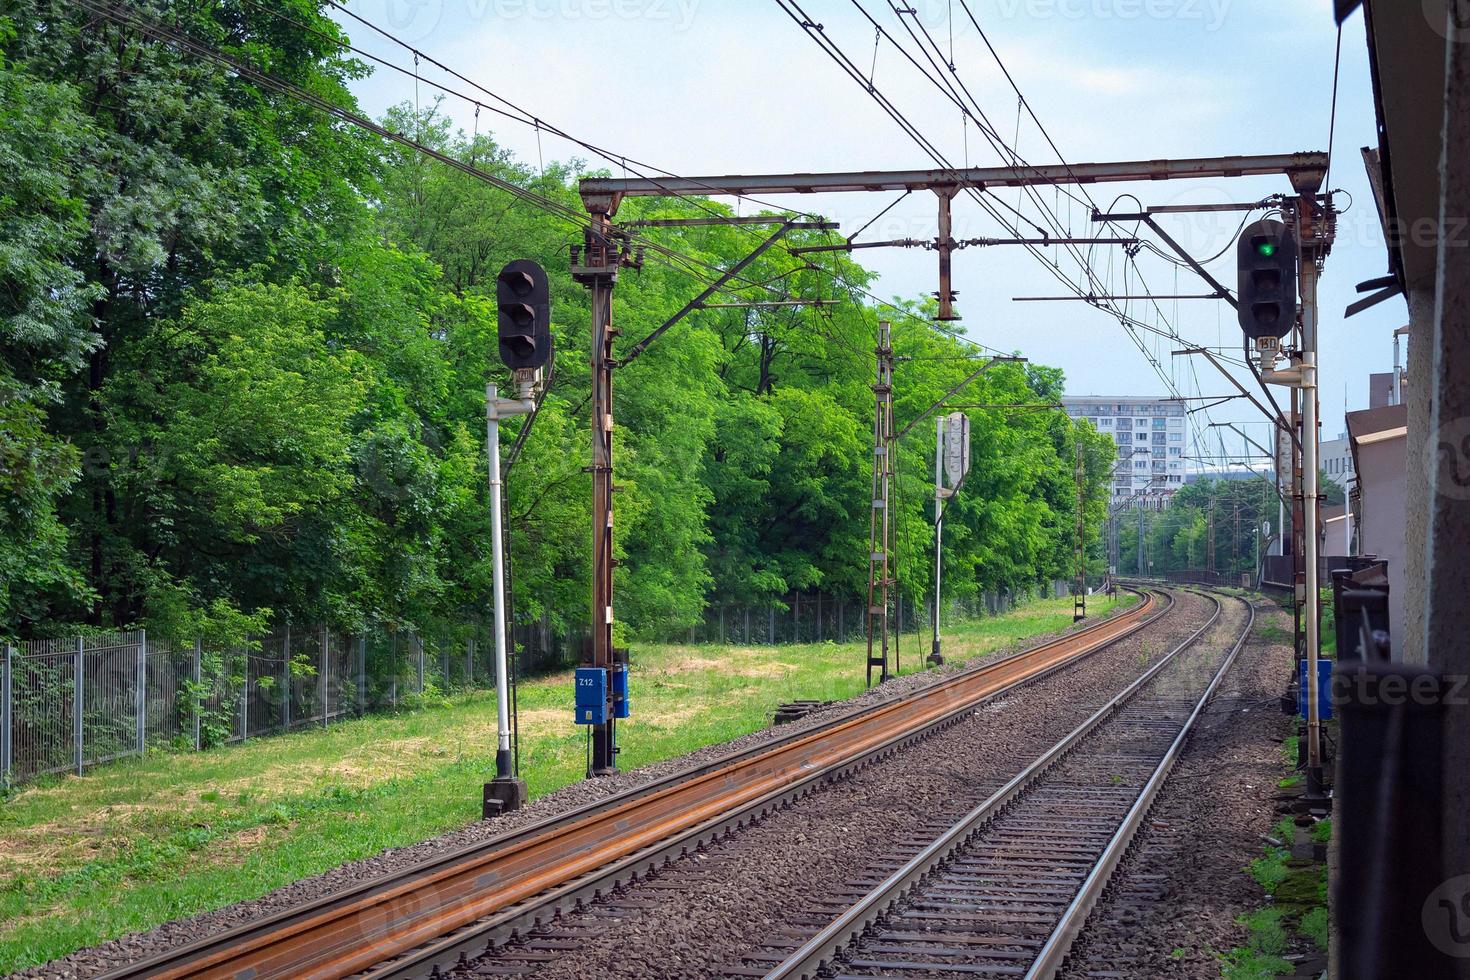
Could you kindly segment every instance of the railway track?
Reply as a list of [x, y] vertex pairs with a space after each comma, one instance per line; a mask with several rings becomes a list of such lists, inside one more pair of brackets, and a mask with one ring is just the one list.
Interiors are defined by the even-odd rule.
[[1084, 722], [958, 819], [936, 819], [901, 843], [819, 907], [801, 910], [729, 975], [784, 980], [822, 976], [851, 980], [863, 977], [1054, 977], [1172, 768], [1196, 719], [1233, 663], [1254, 622], [1254, 608], [1240, 599], [1227, 600], [1245, 607], [1239, 628], [1226, 622], [1224, 601], [1213, 596], [1216, 607], [1209, 621]]
[[1028, 650], [981, 664], [904, 697], [874, 702], [810, 728], [751, 747], [625, 793], [285, 911], [131, 963], [104, 974], [110, 980], [147, 977], [416, 977], [462, 962], [464, 958], [682, 853], [809, 793], [828, 782], [958, 722], [980, 702], [1045, 677], [1133, 633], [1166, 614], [1173, 601], [1167, 594], [1145, 591], [1138, 605], [1122, 614]]

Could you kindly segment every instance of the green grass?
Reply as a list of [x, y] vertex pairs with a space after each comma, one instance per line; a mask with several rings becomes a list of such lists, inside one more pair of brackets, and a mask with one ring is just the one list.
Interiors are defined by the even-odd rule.
[[1317, 906], [1301, 917], [1298, 928], [1301, 933], [1311, 939], [1319, 949], [1327, 950], [1329, 941], [1329, 922], [1327, 909], [1322, 906]]
[[1289, 873], [1286, 864], [1290, 852], [1286, 848], [1269, 847], [1263, 857], [1253, 859], [1248, 867], [1249, 873], [1268, 895], [1274, 893], [1279, 885], [1287, 878]]
[[[349, 722], [200, 753], [162, 753], [20, 788], [0, 809], [0, 972], [23, 968], [131, 931], [258, 896], [281, 885], [381, 851], [416, 843], [479, 818], [480, 786], [493, 770], [496, 713], [493, 694], [476, 692], [452, 697], [442, 706]], [[629, 770], [764, 728], [778, 703], [798, 699], [843, 699], [863, 690], [863, 645], [826, 643], [770, 647], [664, 644], [634, 646], [633, 717], [620, 725], [621, 766]], [[570, 671], [525, 682], [521, 689], [522, 770], [534, 798], [581, 778], [585, 768], [585, 735], [571, 723]], [[945, 655], [952, 663], [989, 655], [1071, 626], [1072, 599], [1040, 600], [1001, 616], [958, 625], [945, 633]], [[902, 640], [905, 674], [919, 668], [928, 640], [907, 636]], [[1099, 595], [1088, 603], [1094, 617], [1108, 613], [1115, 601]]]

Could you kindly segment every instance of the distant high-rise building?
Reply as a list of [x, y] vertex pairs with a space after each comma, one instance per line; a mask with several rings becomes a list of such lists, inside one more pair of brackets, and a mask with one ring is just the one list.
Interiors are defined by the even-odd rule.
[[1182, 403], [1160, 398], [1140, 398], [1124, 396], [1066, 396], [1062, 400], [1066, 413], [1075, 418], [1087, 418], [1099, 431], [1113, 435], [1117, 450], [1111, 485], [1111, 501], [1116, 504], [1131, 499], [1144, 500], [1162, 508], [1185, 481], [1186, 413]]

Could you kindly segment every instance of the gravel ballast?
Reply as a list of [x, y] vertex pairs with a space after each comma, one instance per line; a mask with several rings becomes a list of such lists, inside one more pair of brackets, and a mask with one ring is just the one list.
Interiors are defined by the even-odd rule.
[[[61, 959], [25, 971], [18, 976], [54, 978], [90, 978], [114, 968], [293, 907], [501, 835], [648, 784], [669, 775], [716, 760], [724, 755], [797, 731], [809, 729], [858, 706], [890, 700], [945, 680], [963, 665], [898, 677], [878, 688], [841, 703], [817, 711], [792, 724], [763, 729], [727, 743], [713, 745], [684, 756], [606, 778], [576, 782], [543, 797], [522, 810], [491, 821], [482, 821], [409, 847], [392, 849], [285, 886], [253, 900], [245, 901], [82, 950]], [[1082, 689], [1093, 683], [1106, 683], [1128, 657], [1115, 649], [1097, 655], [1041, 684], [1051, 684], [1084, 668], [1091, 671]], [[1156, 634], [1178, 620], [1192, 602], [1205, 603], [1184, 595], [1175, 613], [1123, 642], [1136, 663], [1144, 644], [1151, 644], [1155, 653], [1167, 648]], [[1032, 637], [1023, 644], [1026, 648], [1073, 630], [1064, 630], [1046, 637]], [[1001, 710], [1005, 701], [986, 707], [985, 712]], [[1113, 666], [1107, 670], [1099, 666], [1105, 656]], [[1041, 685], [1026, 692], [1027, 699]]]
[[742, 955], [791, 918], [792, 911], [818, 905], [868, 863], [931, 819], [970, 800], [977, 802], [1079, 723], [1202, 624], [1215, 607], [1211, 600], [1180, 592], [1176, 607], [1160, 620], [1074, 666], [979, 707], [966, 720], [783, 809], [728, 840], [712, 844], [603, 902], [560, 918], [554, 931], [581, 939], [546, 944], [573, 948], [550, 951], [517, 943], [451, 975], [466, 978], [534, 963], [537, 978], [720, 978]]
[[[1100, 974], [1128, 977], [1219, 978], [1221, 966], [1217, 955], [1245, 942], [1246, 932], [1236, 919], [1262, 904], [1261, 890], [1243, 870], [1261, 853], [1264, 838], [1277, 818], [1275, 797], [1281, 764], [1280, 744], [1290, 734], [1291, 722], [1279, 709], [1278, 699], [1291, 672], [1291, 645], [1251, 640], [1244, 649], [1205, 712], [1105, 898], [1094, 911], [1072, 951], [1062, 977], [1073, 980]], [[1258, 604], [1258, 617], [1266, 617], [1275, 606]]]

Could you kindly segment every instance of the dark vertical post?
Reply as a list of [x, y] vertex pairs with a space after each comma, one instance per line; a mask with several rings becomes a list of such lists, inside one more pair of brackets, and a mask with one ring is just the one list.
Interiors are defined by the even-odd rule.
[[4, 654], [3, 672], [0, 676], [0, 782], [8, 782], [13, 768], [13, 750], [12, 735], [13, 701], [12, 697], [14, 648], [6, 643]]
[[292, 723], [291, 705], [292, 695], [292, 686], [290, 639], [291, 635], [290, 623], [287, 619], [282, 644], [282, 725], [284, 731], [290, 731]]
[[73, 703], [74, 764], [77, 775], [83, 775], [84, 743], [84, 640], [79, 636], [75, 655]]
[[357, 690], [356, 694], [358, 715], [361, 716], [365, 714], [367, 705], [366, 698], [366, 633], [358, 637], [357, 652]]
[[330, 633], [325, 624], [321, 629], [319, 654], [318, 681], [319, 698], [321, 705], [321, 722], [324, 728], [328, 722], [328, 695], [329, 687], [327, 677], [329, 662]]
[[135, 708], [136, 750], [139, 755], [145, 754], [146, 748], [147, 667], [148, 644], [146, 631], [140, 631], [137, 653], [135, 684]]
[[196, 751], [202, 750], [202, 738], [201, 727], [203, 703], [202, 672], [202, 639], [196, 637], [192, 655], [192, 677], [194, 685], [194, 694], [192, 706], [193, 738], [194, 747]]
[[242, 679], [240, 694], [240, 712], [241, 738], [242, 742], [248, 739], [248, 706], [250, 691], [250, 669], [249, 636], [247, 635], [242, 653], [243, 657]]

